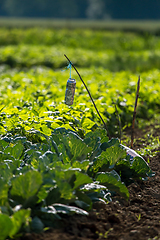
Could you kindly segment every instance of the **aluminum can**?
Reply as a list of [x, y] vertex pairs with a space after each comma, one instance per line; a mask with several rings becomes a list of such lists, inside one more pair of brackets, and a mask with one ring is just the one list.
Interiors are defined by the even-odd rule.
[[76, 80], [71, 78], [69, 78], [67, 82], [65, 96], [65, 104], [70, 105], [72, 105], [73, 104], [75, 91], [76, 85]]

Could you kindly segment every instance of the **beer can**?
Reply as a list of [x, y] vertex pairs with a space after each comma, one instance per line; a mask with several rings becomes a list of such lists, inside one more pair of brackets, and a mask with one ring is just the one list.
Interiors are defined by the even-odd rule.
[[65, 96], [65, 104], [70, 105], [72, 105], [74, 100], [75, 89], [76, 85], [76, 80], [71, 78], [69, 78], [67, 82]]

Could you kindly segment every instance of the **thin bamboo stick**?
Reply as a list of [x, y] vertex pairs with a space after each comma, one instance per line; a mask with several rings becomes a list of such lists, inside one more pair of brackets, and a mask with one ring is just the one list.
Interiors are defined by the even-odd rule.
[[133, 149], [134, 134], [134, 128], [135, 124], [136, 112], [138, 100], [140, 87], [140, 75], [137, 83], [137, 89], [135, 103], [133, 115], [132, 125], [131, 138], [131, 149]]

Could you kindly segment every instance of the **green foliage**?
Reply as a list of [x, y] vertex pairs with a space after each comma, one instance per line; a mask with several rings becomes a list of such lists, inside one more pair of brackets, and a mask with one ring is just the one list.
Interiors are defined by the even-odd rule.
[[13, 228], [10, 229], [10, 231], [9, 236], [11, 237], [16, 236], [14, 235], [22, 231], [27, 224], [29, 223], [30, 219], [30, 209], [20, 209], [20, 210], [16, 212], [13, 214], [11, 219], [13, 224]]
[[8, 216], [4, 214], [0, 214], [0, 228], [1, 234], [0, 238], [1, 240], [5, 240], [7, 236], [8, 236], [10, 232], [13, 227], [13, 225], [12, 221], [9, 216]]
[[[3, 109], [0, 113], [0, 121], [1, 119], [0, 130], [1, 134], [12, 130], [23, 133], [23, 131], [27, 131], [33, 128], [42, 132], [47, 135], [50, 135], [52, 130], [59, 126], [69, 128], [78, 132], [82, 138], [84, 137], [84, 133], [90, 129], [95, 127], [95, 124], [99, 124], [100, 120], [97, 115], [91, 102], [80, 81], [77, 80], [77, 86], [73, 108], [64, 105], [64, 99], [66, 83], [68, 77], [68, 73], [59, 71], [57, 72], [42, 68], [36, 68], [28, 71], [10, 70], [0, 73], [1, 80], [3, 83], [0, 88], [1, 91], [0, 100]], [[119, 136], [119, 126], [115, 109], [113, 103], [116, 103], [118, 112], [121, 119], [122, 127], [130, 126], [132, 120], [132, 116], [135, 98], [137, 76], [134, 75], [128, 72], [122, 72], [112, 73], [107, 70], [101, 68], [95, 69], [91, 68], [90, 70], [81, 69], [81, 73], [84, 77], [97, 106], [104, 119], [107, 123], [111, 135]], [[138, 109], [137, 110], [137, 117], [144, 119], [148, 119], [153, 117], [154, 113], [159, 113], [159, 103], [158, 99], [160, 89], [158, 80], [160, 74], [158, 70], [154, 70], [146, 73], [145, 72], [141, 74], [141, 86]], [[66, 81], [62, 81], [62, 79], [66, 79]]]
[[[130, 70], [132, 72], [137, 72], [148, 71], [159, 67], [159, 58], [160, 54], [159, 49], [154, 49], [148, 50], [148, 49], [136, 51], [133, 47], [133, 50], [123, 49], [123, 47], [119, 49], [111, 49], [92, 51], [91, 48], [78, 46], [75, 48], [67, 46], [67, 50], [64, 45], [54, 45], [50, 46], [40, 45], [24, 45], [8, 46], [2, 46], [0, 49], [0, 53], [1, 57], [0, 62], [1, 64], [5, 64], [11, 67], [30, 67], [41, 66], [48, 67], [54, 69], [61, 68], [66, 66], [66, 61], [63, 56], [64, 51], [70, 57], [77, 66], [82, 68], [91, 67], [103, 67], [115, 72], [118, 71]], [[76, 51], [76, 57], [74, 56]], [[119, 47], [119, 45], [114, 48]]]
[[42, 183], [42, 179], [41, 174], [35, 171], [29, 171], [23, 175], [18, 176], [16, 179], [13, 179], [12, 184], [11, 195], [14, 196], [18, 196], [25, 200], [29, 200], [27, 199], [35, 195], [40, 187]]
[[[66, 66], [66, 61], [62, 54], [66, 53], [70, 57], [76, 66], [83, 67], [83, 68], [100, 67], [106, 68], [112, 71], [129, 70], [133, 72], [141, 72], [151, 70], [159, 67], [159, 58], [160, 54], [159, 49], [160, 45], [160, 41], [159, 37], [149, 35], [140, 35], [133, 33], [112, 32], [104, 31], [94, 31], [87, 29], [86, 30], [78, 29], [74, 30], [64, 29], [55, 30], [51, 29], [44, 29], [34, 28], [22, 30], [23, 29], [4, 29], [0, 29], [0, 56], [1, 54], [0, 63], [2, 64], [6, 64], [12, 67], [25, 67], [44, 66], [56, 69], [62, 67]], [[79, 42], [79, 36], [83, 34], [83, 38]]]
[[[153, 175], [152, 171], [142, 158], [136, 158], [129, 162], [125, 150], [123, 150], [117, 139], [108, 140], [106, 133], [103, 129], [98, 128], [94, 131], [89, 131], [82, 140], [76, 132], [69, 129], [61, 128], [55, 128], [51, 136], [44, 135], [38, 131], [25, 132], [25, 136], [23, 136], [12, 133], [3, 136], [1, 143], [1, 151], [3, 152], [7, 149], [7, 154], [3, 156], [3, 161], [7, 166], [8, 173], [5, 179], [1, 173], [1, 211], [9, 216], [11, 215], [11, 220], [2, 214], [12, 227], [4, 229], [4, 236], [13, 236], [26, 229], [30, 229], [30, 231], [41, 232], [45, 226], [54, 226], [56, 219], [60, 219], [59, 213], [66, 214], [87, 214], [86, 210], [91, 209], [93, 201], [102, 201], [107, 202], [111, 200], [112, 194], [117, 193], [127, 199], [129, 198], [129, 193], [118, 172], [122, 172], [128, 176], [129, 171], [136, 174], [130, 175], [130, 180], [139, 179]], [[127, 173], [123, 171], [125, 164], [128, 160]], [[20, 149], [17, 149], [17, 154], [14, 153], [18, 143]], [[9, 156], [13, 160], [6, 160]], [[0, 167], [3, 170], [3, 162]], [[33, 134], [33, 140], [30, 139]], [[73, 204], [78, 207], [72, 207]]]
[[[67, 65], [62, 53], [66, 52], [74, 63], [82, 67], [80, 70], [95, 101], [98, 108], [109, 128], [110, 135], [118, 136], [118, 123], [115, 109], [113, 103], [116, 103], [117, 109], [121, 118], [122, 128], [131, 125], [135, 96], [135, 89], [137, 78], [131, 71], [137, 69], [143, 69], [139, 105], [137, 114], [139, 118], [148, 119], [155, 113], [159, 114], [159, 94], [160, 90], [159, 83], [160, 71], [156, 70], [145, 72], [146, 68], [151, 69], [150, 59], [158, 62], [159, 51], [154, 51], [153, 55], [148, 51], [152, 51], [152, 44], [147, 51], [146, 42], [142, 37], [131, 34], [124, 35], [120, 33], [98, 32], [93, 33], [89, 29], [83, 32], [87, 39], [78, 42], [80, 30], [76, 30], [72, 32], [45, 30], [43, 35], [37, 28], [24, 31], [14, 29], [12, 33], [16, 33], [17, 39], [15, 43], [10, 40], [13, 45], [2, 46], [0, 50], [1, 62], [17, 68], [9, 68], [6, 64], [0, 67], [1, 84], [0, 89], [0, 101], [1, 105], [0, 114], [0, 219], [1, 240], [7, 237], [13, 237], [22, 232], [30, 231], [41, 232], [46, 227], [53, 227], [58, 224], [63, 214], [80, 214], [87, 215], [94, 201], [109, 202], [116, 193], [127, 199], [129, 194], [126, 186], [133, 181], [153, 176], [153, 173], [143, 158], [137, 157], [131, 160], [117, 138], [108, 139], [107, 133], [100, 125], [100, 121], [84, 88], [73, 72], [73, 76], [77, 81], [74, 104], [69, 107], [64, 104], [64, 97], [68, 72], [63, 72], [58, 68]], [[106, 66], [114, 71], [125, 68], [129, 68], [132, 64], [130, 71], [112, 72], [106, 69]], [[51, 69], [43, 66], [55, 67], [57, 71]], [[150, 41], [155, 41], [159, 45], [159, 40], [155, 38]], [[127, 44], [122, 41], [122, 37], [126, 38]], [[118, 56], [124, 51], [122, 59]], [[4, 30], [4, 34], [9, 34], [8, 30]], [[68, 39], [63, 37], [68, 33]], [[54, 40], [54, 46], [50, 46]], [[41, 45], [39, 35], [42, 39]]]
[[96, 180], [98, 181], [105, 186], [110, 189], [112, 189], [112, 191], [116, 191], [115, 192], [120, 194], [127, 199], [129, 198], [129, 194], [128, 190], [125, 185], [126, 184], [122, 183], [118, 175], [118, 180], [117, 177], [118, 174], [113, 171], [110, 172], [105, 172], [104, 174], [104, 172], [97, 175]]

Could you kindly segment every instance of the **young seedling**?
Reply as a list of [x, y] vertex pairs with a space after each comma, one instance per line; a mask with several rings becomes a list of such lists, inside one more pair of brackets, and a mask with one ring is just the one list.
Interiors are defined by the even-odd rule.
[[137, 83], [137, 89], [135, 103], [133, 115], [132, 125], [131, 138], [131, 149], [133, 149], [134, 134], [134, 128], [135, 124], [136, 112], [138, 100], [140, 87], [140, 75]]
[[141, 214], [137, 215], [136, 214], [137, 220], [138, 221], [142, 220], [141, 219]]

